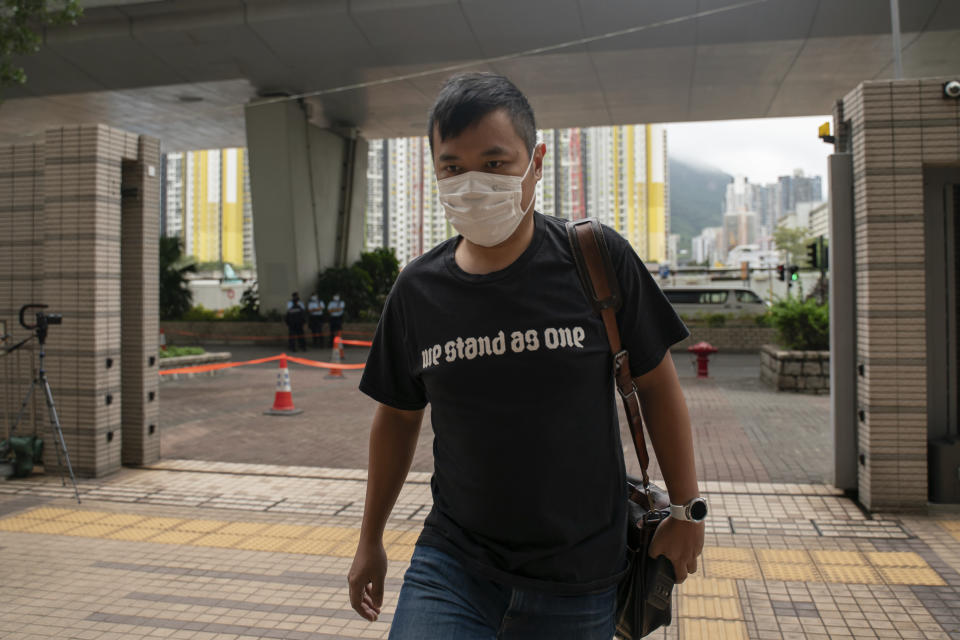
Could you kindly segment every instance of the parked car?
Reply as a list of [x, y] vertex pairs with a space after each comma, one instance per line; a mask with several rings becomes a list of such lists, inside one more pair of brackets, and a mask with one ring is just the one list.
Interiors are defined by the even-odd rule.
[[767, 311], [768, 305], [754, 292], [746, 287], [664, 287], [663, 290], [667, 298], [679, 314], [692, 317], [701, 314], [729, 313], [738, 315], [743, 314], [761, 314]]

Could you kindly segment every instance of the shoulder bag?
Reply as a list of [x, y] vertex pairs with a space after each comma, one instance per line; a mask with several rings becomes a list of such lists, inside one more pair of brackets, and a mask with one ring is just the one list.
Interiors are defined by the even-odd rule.
[[627, 524], [628, 570], [618, 585], [616, 619], [616, 637], [631, 640], [646, 636], [659, 627], [671, 625], [671, 602], [675, 578], [671, 561], [664, 556], [650, 558], [649, 548], [657, 527], [669, 514], [669, 498], [666, 492], [650, 482], [647, 471], [649, 463], [637, 390], [630, 372], [628, 352], [621, 348], [621, 340], [615, 314], [622, 302], [619, 285], [609, 252], [604, 240], [602, 228], [597, 219], [589, 219], [566, 222], [567, 233], [582, 285], [588, 299], [603, 319], [613, 358], [613, 373], [616, 386], [624, 407], [641, 469], [642, 478], [638, 486], [636, 479], [628, 477]]

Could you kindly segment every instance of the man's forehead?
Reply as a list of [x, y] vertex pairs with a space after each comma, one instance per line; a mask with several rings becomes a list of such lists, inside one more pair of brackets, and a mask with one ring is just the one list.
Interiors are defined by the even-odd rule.
[[433, 138], [433, 146], [439, 155], [456, 154], [458, 149], [468, 146], [473, 154], [479, 150], [483, 155], [506, 154], [515, 154], [524, 148], [524, 142], [518, 134], [512, 121], [505, 109], [496, 109], [479, 118], [455, 136], [448, 136], [445, 140], [440, 140], [439, 124], [435, 122], [432, 134]]

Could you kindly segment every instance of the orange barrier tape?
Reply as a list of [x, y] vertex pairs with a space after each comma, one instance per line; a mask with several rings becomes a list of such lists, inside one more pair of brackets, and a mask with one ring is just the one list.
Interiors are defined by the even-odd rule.
[[373, 344], [371, 341], [351, 340], [345, 339], [341, 339], [341, 343], [345, 345], [360, 346], [369, 347]]
[[302, 365], [320, 368], [331, 369], [356, 370], [365, 368], [365, 364], [353, 364], [331, 363], [315, 361], [287, 355], [288, 360]]
[[365, 368], [365, 364], [350, 364], [321, 362], [282, 354], [254, 360], [239, 362], [229, 362], [165, 369], [159, 370], [159, 375], [167, 375], [187, 373], [200, 373], [231, 368], [265, 363], [278, 360], [285, 356], [288, 361], [292, 361], [302, 365], [320, 368], [331, 369], [356, 370]]

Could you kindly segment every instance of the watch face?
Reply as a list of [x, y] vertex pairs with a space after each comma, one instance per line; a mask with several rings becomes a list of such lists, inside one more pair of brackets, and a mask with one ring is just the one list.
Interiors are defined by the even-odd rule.
[[690, 515], [693, 520], [697, 521], [701, 520], [705, 518], [707, 514], [707, 506], [705, 501], [698, 500], [690, 506]]

